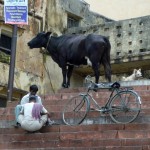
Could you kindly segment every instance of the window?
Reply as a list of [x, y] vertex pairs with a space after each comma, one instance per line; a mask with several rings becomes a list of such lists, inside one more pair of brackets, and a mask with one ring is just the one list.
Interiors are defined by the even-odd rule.
[[127, 34], [130, 36], [133, 34], [130, 32]]
[[8, 54], [10, 54], [11, 46], [11, 40], [12, 38], [2, 33], [1, 35], [0, 42], [0, 50]]
[[117, 34], [117, 37], [121, 37], [121, 34]]
[[120, 56], [121, 52], [117, 52], [116, 55], [119, 56]]
[[117, 47], [121, 46], [121, 43], [117, 43]]
[[104, 28], [104, 31], [109, 31], [109, 28]]
[[129, 45], [133, 45], [132, 44], [131, 40], [130, 42], [128, 42]]
[[139, 25], [143, 25], [143, 22], [139, 22]]
[[121, 26], [116, 26], [116, 29], [121, 29]]
[[128, 54], [132, 54], [132, 50], [130, 50], [129, 49]]
[[138, 51], [142, 52], [146, 52], [146, 50], [147, 49], [143, 48]]
[[78, 27], [79, 25], [79, 20], [71, 16], [68, 16], [68, 20], [67, 23], [68, 21], [67, 27], [69, 28], [74, 27]]
[[133, 26], [131, 25], [133, 24], [129, 24], [129, 27]]

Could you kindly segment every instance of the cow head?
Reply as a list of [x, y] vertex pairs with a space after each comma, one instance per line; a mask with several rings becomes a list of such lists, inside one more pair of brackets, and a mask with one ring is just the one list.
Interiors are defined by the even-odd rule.
[[32, 40], [27, 43], [30, 48], [30, 49], [35, 48], [37, 48], [46, 47], [49, 37], [51, 33], [52, 32], [46, 32], [48, 33], [42, 32], [41, 32], [37, 34]]

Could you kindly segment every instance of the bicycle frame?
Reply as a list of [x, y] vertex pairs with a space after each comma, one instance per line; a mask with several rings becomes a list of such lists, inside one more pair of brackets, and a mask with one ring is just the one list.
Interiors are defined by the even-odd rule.
[[90, 89], [88, 89], [88, 90], [85, 94], [81, 93], [80, 95], [87, 97], [89, 100], [89, 102], [92, 100], [94, 104], [96, 109], [94, 110], [101, 112], [103, 111], [102, 108], [107, 108], [107, 106], [108, 106], [110, 102], [113, 97], [114, 92], [119, 93], [119, 90], [115, 88], [107, 88], [109, 89], [113, 90], [112, 91], [105, 105], [104, 106], [100, 106], [90, 93], [89, 94]]
[[[116, 82], [112, 83], [101, 83], [97, 84], [89, 80], [91, 84], [89, 85], [87, 90], [85, 93], [81, 93], [78, 95], [70, 99], [68, 103], [66, 104], [64, 109], [63, 112], [63, 119], [65, 123], [65, 124], [70, 125], [79, 124], [83, 122], [86, 117], [87, 113], [91, 110], [101, 112], [99, 113], [105, 114], [105, 113], [110, 115], [111, 119], [116, 123], [129, 123], [135, 120], [139, 114], [139, 113], [141, 109], [141, 97], [130, 87], [120, 87], [120, 84]], [[90, 91], [95, 91], [96, 93], [98, 89], [106, 90], [110, 91], [109, 96], [106, 100], [105, 104], [101, 105], [103, 103], [98, 103]], [[68, 121], [67, 115], [68, 111], [72, 116], [71, 116]], [[73, 107], [70, 110], [70, 105], [68, 104], [72, 104]], [[91, 104], [92, 102], [93, 108], [90, 109]], [[76, 104], [76, 97], [78, 101]]]
[[[112, 98], [113, 100], [113, 97], [118, 94], [118, 96], [121, 91], [125, 91], [126, 92], [131, 91], [137, 95], [138, 95], [135, 91], [131, 90], [133, 88], [127, 87], [129, 88], [120, 89], [122, 88], [117, 89], [119, 88], [107, 88], [105, 89], [112, 90], [112, 92], [110, 94], [109, 99], [108, 97], [107, 101], [104, 106], [100, 106], [90, 93], [89, 94], [90, 89], [89, 88], [85, 94], [81, 93], [83, 94], [79, 94], [86, 97], [90, 100], [88, 101], [91, 103], [90, 101], [93, 101], [94, 105], [96, 109], [94, 110], [101, 112], [103, 112], [102, 108], [108, 108], [109, 105], [111, 101]], [[123, 102], [121, 95], [120, 98], [123, 106], [125, 106], [124, 101]], [[141, 103], [141, 99], [139, 95], [138, 98], [140, 105]], [[116, 93], [114, 96], [114, 92], [116, 92]]]

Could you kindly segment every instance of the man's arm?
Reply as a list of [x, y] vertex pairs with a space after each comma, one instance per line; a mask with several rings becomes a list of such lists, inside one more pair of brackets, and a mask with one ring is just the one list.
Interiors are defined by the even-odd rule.
[[42, 101], [40, 96], [36, 95], [37, 97], [37, 99], [36, 103], [38, 103], [42, 105]]
[[44, 106], [43, 106], [42, 110], [41, 115], [43, 115], [47, 114], [48, 116], [49, 117], [50, 117], [50, 113], [46, 110]]

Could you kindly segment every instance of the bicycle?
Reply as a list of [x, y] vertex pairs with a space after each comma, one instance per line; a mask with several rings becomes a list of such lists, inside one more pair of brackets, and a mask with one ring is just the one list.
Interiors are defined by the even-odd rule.
[[[109, 114], [112, 120], [116, 123], [121, 123], [125, 124], [133, 122], [138, 116], [140, 112], [141, 108], [141, 97], [134, 91], [132, 87], [120, 87], [120, 83], [119, 82], [109, 83], [101, 83], [97, 84], [92, 81], [90, 76], [88, 76], [84, 79], [90, 83], [87, 89], [86, 93], [80, 93], [80, 94], [76, 96], [71, 98], [65, 105], [62, 114], [63, 122], [67, 125], [77, 125], [82, 123], [86, 117], [89, 111], [91, 111], [90, 105], [91, 103], [89, 102], [93, 101], [95, 107], [95, 111], [98, 111], [103, 114]], [[100, 106], [97, 102], [89, 92], [92, 90], [97, 92], [100, 89], [105, 89], [110, 90], [110, 94], [108, 99], [104, 106]]]

